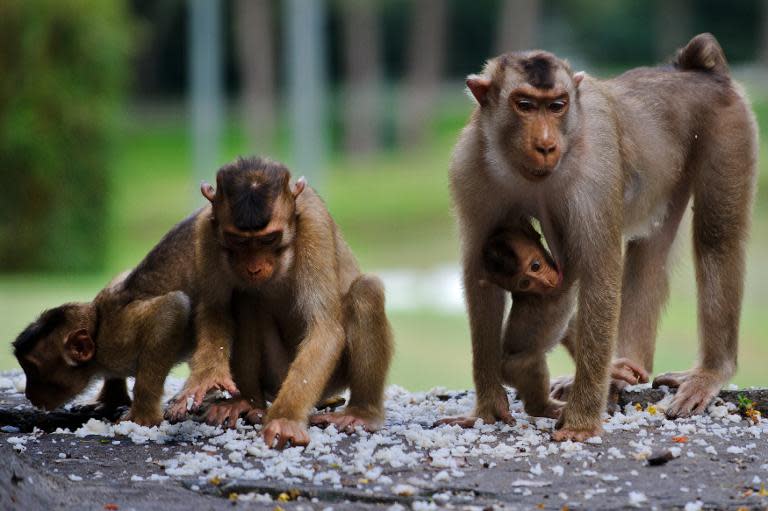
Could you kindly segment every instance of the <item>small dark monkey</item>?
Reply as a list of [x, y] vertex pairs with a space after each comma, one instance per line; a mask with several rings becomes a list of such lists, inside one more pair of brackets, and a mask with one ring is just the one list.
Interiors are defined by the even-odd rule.
[[[321, 199], [300, 181], [291, 189], [289, 171], [283, 166], [273, 165], [265, 168], [244, 161], [244, 172], [255, 175], [260, 187], [233, 200], [251, 205], [250, 216], [228, 220], [218, 217], [229, 226], [220, 228], [224, 246], [233, 253], [235, 267], [240, 265], [253, 275], [252, 284], [237, 301], [235, 311], [238, 334], [233, 349], [232, 372], [242, 395], [211, 407], [206, 415], [209, 423], [234, 425], [239, 416], [244, 415], [252, 423], [264, 421], [263, 437], [269, 446], [306, 445], [309, 441], [307, 423], [334, 424], [341, 430], [352, 431], [357, 425], [371, 431], [381, 427], [384, 417], [383, 392], [393, 349], [391, 332], [384, 308], [384, 288], [379, 278], [361, 272], [355, 259]], [[350, 389], [350, 401], [345, 411], [309, 416], [312, 408], [325, 397], [334, 395], [345, 388]], [[221, 194], [227, 194], [226, 182], [220, 182], [217, 190], [207, 192], [215, 206]], [[275, 402], [265, 411], [267, 398]], [[235, 258], [238, 251], [243, 254], [241, 263]]]
[[[161, 402], [165, 378], [172, 367], [191, 347], [188, 337], [190, 299], [181, 291], [172, 291], [158, 296], [133, 299], [136, 295], [127, 287], [124, 274], [116, 279], [90, 302], [66, 304], [46, 311], [20, 334], [13, 344], [15, 354], [26, 375], [26, 396], [36, 406], [49, 410], [56, 408], [80, 394], [94, 378], [105, 377], [105, 382], [95, 404], [110, 410], [130, 404], [131, 408], [122, 418], [149, 426], [158, 424], [162, 419]], [[125, 380], [126, 376], [136, 376], [133, 403], [128, 395]]]
[[[509, 53], [489, 61], [482, 74], [468, 77], [467, 86], [478, 104], [456, 146], [451, 167], [451, 186], [461, 234], [465, 292], [470, 320], [477, 405], [474, 415], [488, 421], [511, 420], [503, 384], [516, 386], [529, 414], [559, 417], [555, 439], [585, 439], [601, 432], [600, 415], [605, 407], [614, 346], [618, 337], [618, 355], [651, 372], [658, 319], [668, 294], [668, 255], [683, 213], [693, 198], [694, 252], [699, 292], [700, 356], [693, 370], [659, 376], [655, 382], [680, 387], [667, 413], [672, 417], [701, 412], [735, 370], [744, 270], [744, 255], [756, 174], [757, 146], [755, 119], [739, 85], [731, 79], [722, 49], [711, 34], [700, 34], [680, 50], [672, 66], [638, 68], [604, 82], [572, 71], [567, 62], [543, 51]], [[500, 288], [480, 284], [484, 277], [483, 247], [495, 228], [507, 217], [537, 217], [557, 267], [565, 270], [561, 286], [545, 296], [519, 294], [503, 329], [504, 295]], [[544, 354], [564, 337], [570, 341], [577, 368], [566, 407], [549, 396], [549, 376]]]

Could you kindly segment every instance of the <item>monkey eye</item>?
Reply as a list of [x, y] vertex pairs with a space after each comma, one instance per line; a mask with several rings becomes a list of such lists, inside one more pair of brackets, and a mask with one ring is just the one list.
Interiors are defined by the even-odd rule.
[[275, 231], [271, 233], [260, 237], [259, 242], [263, 245], [272, 245], [282, 239], [282, 231]]
[[231, 246], [240, 247], [247, 245], [251, 241], [248, 237], [236, 235], [229, 233], [225, 234], [226, 243]]
[[535, 103], [528, 99], [517, 99], [515, 102], [516, 107], [523, 112], [532, 112], [537, 108]]
[[555, 100], [549, 104], [549, 110], [554, 113], [558, 113], [563, 112], [566, 106], [566, 102], [562, 100]]
[[534, 260], [531, 265], [531, 270], [534, 272], [538, 272], [541, 268], [541, 264], [538, 260]]
[[531, 284], [531, 283], [529, 279], [522, 279], [519, 283], [518, 288], [521, 290], [525, 290], [529, 288]]

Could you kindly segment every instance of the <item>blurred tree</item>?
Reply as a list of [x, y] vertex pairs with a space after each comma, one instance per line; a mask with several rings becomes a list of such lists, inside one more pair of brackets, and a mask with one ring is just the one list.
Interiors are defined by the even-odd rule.
[[497, 27], [496, 42], [496, 53], [500, 54], [505, 52], [532, 49], [537, 42], [535, 36], [538, 30], [538, 21], [541, 2], [537, 0], [503, 0]]
[[761, 17], [760, 34], [760, 44], [759, 53], [760, 62], [764, 70], [768, 70], [768, 0], [761, 0], [760, 6], [761, 10], [760, 19]]
[[413, 3], [413, 13], [410, 20], [410, 27], [407, 70], [400, 103], [398, 137], [400, 145], [404, 147], [415, 147], [424, 140], [428, 121], [432, 118], [439, 94], [445, 55], [446, 0], [420, 0]]
[[0, 205], [0, 269], [6, 271], [52, 270], [98, 270], [104, 262], [109, 166], [110, 121], [122, 88], [127, 64], [129, 24], [122, 2], [101, 0], [3, 0], [0, 4], [0, 167], [0, 188], [5, 193]]
[[378, 1], [341, 0], [340, 4], [343, 21], [343, 39], [344, 65], [346, 84], [344, 98], [341, 103], [344, 111], [344, 147], [346, 151], [358, 154], [374, 153], [379, 147], [379, 121], [378, 108], [380, 97], [379, 85], [381, 78], [380, 55], [380, 32], [377, 13]]
[[676, 49], [684, 45], [693, 35], [693, 19], [694, 11], [693, 0], [656, 0], [655, 7], [655, 25], [656, 35], [654, 39], [656, 46], [656, 55], [658, 60], [662, 61], [669, 58]]
[[256, 150], [263, 150], [270, 147], [274, 133], [275, 107], [274, 22], [272, 0], [236, 0], [234, 10], [237, 57], [241, 74], [241, 98], [243, 106], [244, 123], [251, 142]]

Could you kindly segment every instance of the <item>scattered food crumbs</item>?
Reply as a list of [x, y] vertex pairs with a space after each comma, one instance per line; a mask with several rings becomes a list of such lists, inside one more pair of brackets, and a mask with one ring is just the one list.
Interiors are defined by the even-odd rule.
[[[194, 492], [217, 493], [234, 503], [257, 502], [272, 508], [278, 503], [321, 504], [315, 508], [323, 509], [324, 498], [312, 498], [314, 485], [345, 495], [383, 495], [397, 501], [390, 510], [468, 508], [496, 494], [489, 489], [503, 483], [508, 495], [523, 508], [581, 509], [629, 506], [648, 508], [669, 504], [678, 509], [703, 509], [703, 501], [711, 508], [710, 493], [724, 490], [705, 476], [729, 473], [732, 497], [757, 500], [768, 496], [764, 481], [767, 468], [765, 443], [768, 427], [765, 420], [756, 424], [723, 401], [714, 401], [705, 415], [669, 421], [664, 413], [669, 403], [626, 405], [612, 415], [604, 415], [604, 436], [582, 443], [550, 441], [555, 420], [528, 417], [519, 400], [510, 399], [510, 411], [516, 422], [511, 425], [476, 422], [473, 429], [431, 425], [441, 417], [464, 414], [474, 406], [473, 392], [453, 393], [444, 389], [413, 393], [392, 385], [387, 391], [387, 424], [379, 432], [348, 435], [333, 428], [309, 428], [311, 443], [306, 447], [292, 447], [279, 451], [268, 449], [261, 438], [261, 427], [239, 422], [234, 429], [223, 429], [192, 421], [147, 428], [128, 422], [114, 424], [94, 418], [73, 431], [63, 430], [44, 436], [45, 449], [39, 441], [40, 436], [0, 430], [0, 438], [26, 459], [43, 459], [71, 481], [84, 481], [75, 487], [84, 489], [88, 481], [101, 479], [100, 484], [116, 479], [145, 488], [162, 483], [182, 484]], [[103, 465], [103, 473], [87, 469], [104, 460], [119, 462], [127, 450], [140, 453], [116, 475]], [[663, 490], [677, 495], [676, 500], [659, 500]], [[695, 471], [698, 464], [707, 464], [707, 474]], [[670, 463], [661, 470], [647, 466]], [[734, 501], [732, 508], [746, 502]], [[94, 448], [83, 453], [85, 445]]]

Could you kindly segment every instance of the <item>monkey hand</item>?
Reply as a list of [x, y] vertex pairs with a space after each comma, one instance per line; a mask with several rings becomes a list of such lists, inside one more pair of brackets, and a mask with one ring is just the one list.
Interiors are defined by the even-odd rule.
[[160, 410], [144, 412], [135, 410], [132, 408], [119, 418], [118, 422], [127, 422], [125, 421], [133, 422], [139, 425], [149, 427], [160, 425], [163, 419], [163, 415]]
[[725, 376], [700, 369], [693, 369], [688, 371], [664, 373], [656, 377], [653, 382], [653, 387], [666, 386], [678, 389], [669, 407], [666, 411], [666, 415], [670, 418], [686, 417], [704, 412], [711, 401], [719, 392], [723, 385], [728, 380]]
[[[586, 417], [581, 417], [579, 413], [575, 413], [566, 406], [562, 411], [560, 418], [552, 434], [552, 439], [559, 442], [569, 440], [577, 442], [583, 442], [593, 437], [602, 435], [602, 426], [598, 419], [597, 423], [593, 423]], [[570, 420], [570, 414], [576, 415], [575, 420]]]
[[473, 428], [478, 419], [482, 419], [485, 424], [493, 424], [499, 421], [509, 425], [515, 424], [515, 420], [510, 413], [508, 400], [505, 392], [501, 392], [499, 396], [493, 400], [488, 404], [483, 404], [482, 400], [478, 400], [476, 411], [474, 415], [468, 416], [450, 417], [438, 420], [432, 425], [435, 427], [442, 425], [457, 425], [463, 428]]
[[339, 432], [353, 433], [357, 427], [361, 427], [365, 431], [371, 432], [376, 431], [381, 428], [383, 422], [382, 418], [353, 407], [349, 407], [340, 412], [322, 413], [310, 416], [310, 424], [325, 427], [333, 424]]
[[610, 372], [612, 380], [625, 382], [630, 385], [634, 385], [642, 383], [647, 383], [649, 380], [649, 374], [642, 366], [627, 358], [623, 357], [614, 360], [610, 368]]
[[237, 419], [244, 415], [255, 411], [264, 412], [263, 408], [257, 408], [255, 404], [250, 400], [240, 397], [212, 403], [208, 408], [204, 416], [204, 421], [208, 424], [214, 426], [227, 426], [230, 428], [235, 428], [237, 423]]
[[[633, 385], [641, 383], [647, 383], [649, 380], [649, 375], [642, 366], [627, 358], [622, 357], [613, 361], [610, 367], [610, 373], [611, 379], [610, 386], [609, 403], [616, 403], [620, 392], [628, 385]], [[573, 376], [562, 376], [552, 380], [550, 387], [550, 397], [557, 400], [567, 400], [569, 394], [573, 383]]]
[[167, 418], [174, 422], [183, 420], [189, 411], [198, 409], [208, 392], [212, 390], [220, 390], [229, 392], [233, 396], [238, 396], [239, 392], [229, 373], [221, 375], [201, 376], [190, 375], [181, 392], [174, 397], [174, 402], [169, 407], [166, 413]]
[[278, 418], [269, 420], [262, 431], [263, 438], [268, 447], [273, 448], [282, 449], [287, 446], [305, 446], [309, 444], [310, 438], [306, 426], [301, 422], [293, 420]]

